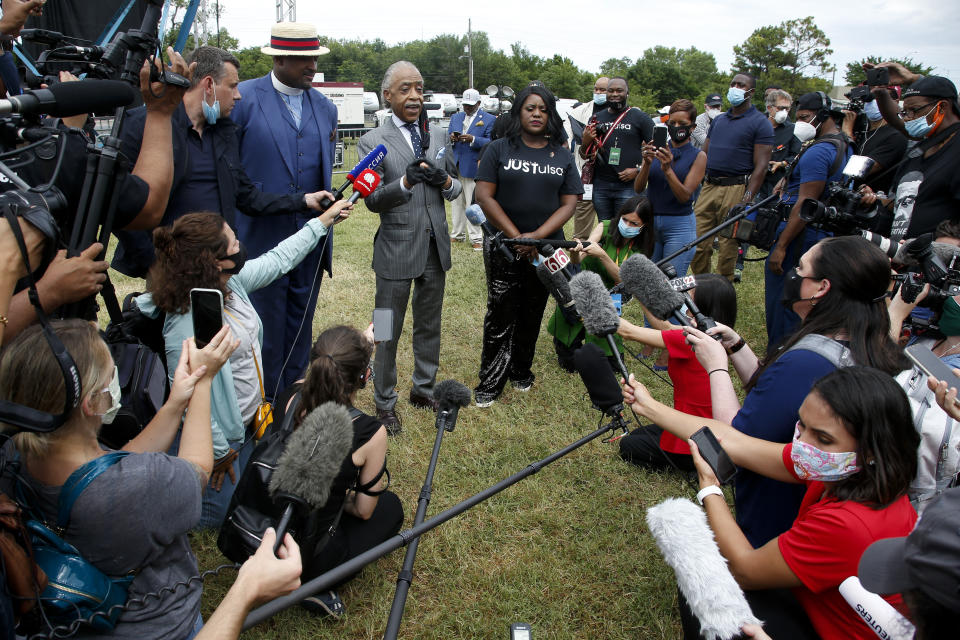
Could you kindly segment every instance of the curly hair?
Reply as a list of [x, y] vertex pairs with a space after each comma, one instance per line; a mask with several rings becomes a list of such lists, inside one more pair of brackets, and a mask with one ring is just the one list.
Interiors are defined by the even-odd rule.
[[153, 242], [156, 252], [156, 259], [149, 271], [148, 288], [157, 307], [167, 313], [184, 314], [190, 309], [190, 289], [195, 288], [208, 288], [220, 290], [226, 299], [229, 291], [221, 281], [217, 262], [225, 255], [228, 249], [227, 239], [224, 230], [225, 221], [221, 215], [211, 212], [199, 212], [185, 215], [175, 221], [172, 226], [159, 227], [153, 231]]

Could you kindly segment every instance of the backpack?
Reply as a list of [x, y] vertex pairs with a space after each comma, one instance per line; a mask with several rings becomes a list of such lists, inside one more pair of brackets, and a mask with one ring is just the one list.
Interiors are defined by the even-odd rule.
[[168, 396], [168, 373], [166, 368], [163, 332], [164, 314], [155, 319], [144, 315], [138, 308], [134, 299], [137, 293], [131, 293], [124, 300], [121, 320], [110, 322], [103, 334], [117, 368], [121, 393], [121, 408], [111, 424], [102, 426], [99, 439], [111, 449], [120, 449], [130, 440], [139, 434], [156, 414]]
[[898, 374], [895, 379], [904, 390], [910, 403], [916, 429], [922, 438], [918, 453], [918, 472], [909, 489], [909, 497], [919, 514], [930, 501], [947, 489], [957, 485], [960, 472], [960, 425], [946, 414], [936, 403], [934, 394], [927, 386], [927, 375], [917, 368], [913, 367]]

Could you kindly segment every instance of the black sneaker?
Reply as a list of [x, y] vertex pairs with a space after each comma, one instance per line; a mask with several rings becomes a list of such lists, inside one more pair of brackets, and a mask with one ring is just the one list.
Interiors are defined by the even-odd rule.
[[305, 598], [301, 603], [304, 608], [323, 617], [330, 617], [336, 619], [342, 618], [345, 613], [345, 606], [336, 591], [331, 590], [316, 595]]

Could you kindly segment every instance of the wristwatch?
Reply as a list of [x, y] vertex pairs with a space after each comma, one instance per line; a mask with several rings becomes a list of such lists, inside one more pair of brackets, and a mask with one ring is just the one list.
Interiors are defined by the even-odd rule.
[[704, 498], [710, 495], [717, 495], [723, 497], [723, 493], [721, 489], [718, 485], [710, 485], [700, 490], [696, 497], [698, 502], [702, 507]]

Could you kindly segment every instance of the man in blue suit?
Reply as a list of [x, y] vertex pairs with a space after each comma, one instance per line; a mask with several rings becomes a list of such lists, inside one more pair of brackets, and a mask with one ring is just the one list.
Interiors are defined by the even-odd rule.
[[464, 92], [462, 105], [463, 110], [453, 115], [448, 126], [447, 133], [452, 144], [453, 155], [460, 177], [463, 190], [460, 196], [452, 202], [452, 221], [451, 240], [455, 242], [464, 240], [467, 235], [475, 251], [482, 251], [482, 232], [479, 226], [471, 224], [466, 218], [464, 209], [472, 203], [480, 150], [489, 142], [495, 119], [493, 115], [479, 109], [481, 98], [477, 89], [470, 88]]
[[[274, 66], [272, 72], [260, 78], [242, 82], [239, 88], [245, 99], [233, 109], [232, 118], [238, 126], [241, 161], [251, 180], [265, 192], [292, 192], [329, 190], [336, 138], [337, 112], [335, 105], [312, 86], [318, 56], [328, 53], [328, 49], [320, 47], [316, 27], [305, 23], [279, 23], [272, 26], [270, 45], [260, 50], [273, 57]], [[287, 275], [250, 296], [264, 324], [263, 373], [265, 392], [269, 398], [301, 377], [307, 367], [312, 334], [312, 323], [323, 269], [330, 273], [334, 234], [329, 233], [326, 241]], [[237, 235], [246, 246], [251, 258], [261, 255], [304, 226], [311, 216], [307, 213], [293, 212], [268, 219], [237, 215]]]

